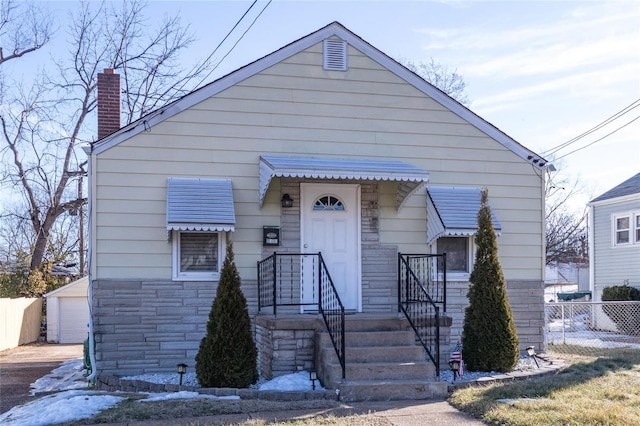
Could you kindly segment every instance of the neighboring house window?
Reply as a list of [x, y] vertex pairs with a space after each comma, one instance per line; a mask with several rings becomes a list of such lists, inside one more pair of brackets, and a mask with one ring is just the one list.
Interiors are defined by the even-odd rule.
[[630, 212], [628, 213], [616, 214], [612, 216], [612, 229], [613, 233], [612, 237], [614, 246], [623, 246], [640, 244], [640, 212]]
[[196, 280], [209, 280], [219, 278], [219, 274], [223, 258], [223, 249], [225, 246], [225, 234], [221, 232], [202, 232], [174, 231], [173, 246], [173, 279]]
[[472, 242], [471, 237], [442, 237], [437, 240], [437, 253], [440, 254], [446, 253], [446, 264], [447, 274], [462, 275], [467, 275], [470, 273], [472, 266]]
[[627, 215], [623, 217], [615, 217], [615, 245], [624, 244], [628, 244], [629, 242], [630, 223], [630, 219]]

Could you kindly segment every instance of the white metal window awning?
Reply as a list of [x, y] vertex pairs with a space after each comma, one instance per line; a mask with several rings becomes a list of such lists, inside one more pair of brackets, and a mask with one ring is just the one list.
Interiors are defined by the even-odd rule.
[[173, 178], [168, 178], [167, 185], [167, 230], [198, 231], [235, 231], [235, 215], [231, 179], [223, 179]]
[[[431, 187], [427, 187], [427, 243], [430, 244], [438, 238], [444, 236], [471, 236], [476, 234], [478, 225], [477, 216], [481, 206], [481, 189], [477, 188], [443, 187]], [[496, 234], [500, 235], [502, 228], [494, 212], [492, 210], [492, 219]]]
[[385, 161], [377, 160], [322, 158], [278, 156], [262, 155], [260, 159], [260, 181], [259, 204], [262, 205], [271, 181], [274, 177], [291, 177], [325, 179], [348, 179], [394, 181], [398, 181], [398, 190], [396, 196], [396, 208], [400, 207], [407, 197], [428, 181], [430, 172], [401, 161]]

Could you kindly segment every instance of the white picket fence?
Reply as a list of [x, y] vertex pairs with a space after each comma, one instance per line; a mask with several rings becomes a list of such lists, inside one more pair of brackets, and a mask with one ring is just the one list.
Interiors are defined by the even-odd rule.
[[21, 345], [37, 341], [40, 335], [40, 330], [42, 315], [42, 298], [17, 298], [13, 299], [5, 298], [0, 298], [0, 351], [13, 348]]

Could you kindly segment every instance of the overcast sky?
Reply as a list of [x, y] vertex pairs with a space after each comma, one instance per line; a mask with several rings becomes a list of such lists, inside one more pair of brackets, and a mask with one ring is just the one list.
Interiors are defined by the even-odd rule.
[[[310, 1], [258, 0], [242, 22], [213, 56], [218, 60], [232, 50], [206, 81], [212, 81], [336, 20], [391, 57], [419, 62], [431, 58], [461, 73], [467, 83], [467, 94], [473, 111], [527, 147], [544, 155], [557, 146], [589, 130], [630, 105], [638, 106], [602, 128], [556, 153], [556, 157], [566, 156], [556, 163], [558, 169], [572, 177], [580, 177], [585, 189], [577, 204], [582, 204], [639, 172], [640, 168], [640, 120], [627, 124], [640, 116], [640, 1], [599, 2], [499, 1]], [[211, 53], [251, 4], [251, 0], [221, 1], [164, 1], [150, 0], [151, 24], [165, 13], [180, 14], [183, 23], [188, 23], [198, 40], [191, 48], [185, 63], [206, 57]], [[77, 2], [47, 2], [63, 27], [69, 9]], [[244, 37], [231, 49], [246, 30]], [[570, 153], [592, 143], [589, 147]]]

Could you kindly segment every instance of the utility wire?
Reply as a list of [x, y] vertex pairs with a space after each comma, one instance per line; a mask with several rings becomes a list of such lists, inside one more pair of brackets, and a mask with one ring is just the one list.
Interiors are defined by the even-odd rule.
[[582, 147], [576, 149], [555, 159], [556, 161], [574, 153], [584, 149], [602, 140], [615, 133], [639, 119], [640, 119], [640, 115], [627, 123], [619, 127], [613, 131], [602, 137]]
[[[242, 22], [245, 17], [251, 10], [257, 2], [259, 0], [254, 0], [249, 7], [243, 14], [235, 24], [228, 32], [222, 40], [209, 55], [202, 63], [205, 64], [209, 61], [218, 50], [221, 46], [229, 37], [238, 26]], [[191, 79], [187, 79], [176, 92], [179, 93], [190, 80]], [[200, 83], [194, 87], [196, 88], [207, 78], [208, 78], [211, 73], [215, 67], [214, 67]]]
[[630, 112], [634, 109], [640, 106], [640, 99], [637, 99], [629, 105], [624, 108], [616, 113], [597, 125], [581, 134], [547, 151], [543, 152], [543, 155], [546, 156], [553, 154], [585, 137]]
[[[272, 0], [269, 0], [267, 3], [258, 14], [254, 19], [249, 26], [238, 39], [230, 49], [207, 74], [200, 82], [196, 87], [199, 87], [218, 67], [224, 60], [234, 49], [247, 33], [253, 26], [257, 20], [262, 14], [269, 5], [271, 4]], [[255, 0], [254, 3], [255, 5]], [[244, 19], [244, 14], [243, 17]]]

